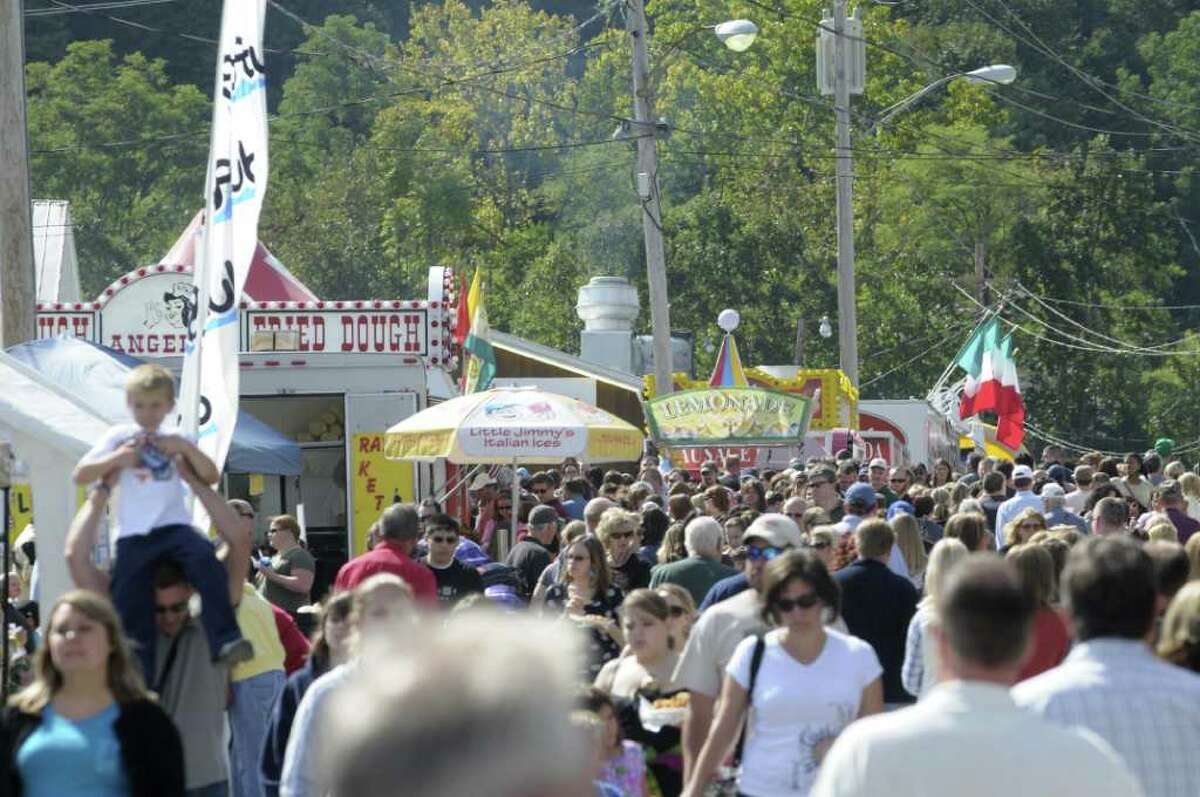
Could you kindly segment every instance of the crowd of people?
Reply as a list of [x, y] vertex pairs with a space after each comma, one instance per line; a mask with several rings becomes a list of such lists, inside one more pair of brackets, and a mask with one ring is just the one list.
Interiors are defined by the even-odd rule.
[[[256, 508], [213, 491], [207, 462], [191, 442], [158, 428], [174, 397], [158, 374], [141, 372], [128, 388], [135, 426], [115, 431], [82, 461], [75, 478], [92, 486], [68, 534], [66, 557], [77, 588], [51, 605], [46, 633], [0, 723], [0, 789], [12, 795], [366, 796], [381, 795], [540, 797], [875, 795], [1117, 795], [1175, 797], [1200, 791], [1200, 586], [1200, 477], [1170, 455], [1170, 447], [1118, 459], [1046, 448], [1041, 457], [905, 466], [851, 455], [793, 461], [779, 471], [743, 468], [735, 455], [692, 472], [647, 455], [633, 472], [583, 467], [571, 459], [540, 471], [482, 471], [469, 484], [470, 501], [453, 516], [433, 498], [387, 506], [371, 531], [371, 550], [343, 564], [328, 595], [313, 596], [315, 565], [291, 516], [271, 517], [266, 552], [255, 547]], [[117, 565], [101, 570], [91, 553], [117, 484]], [[206, 509], [219, 535], [215, 547], [193, 532], [179, 511], [185, 485]]]

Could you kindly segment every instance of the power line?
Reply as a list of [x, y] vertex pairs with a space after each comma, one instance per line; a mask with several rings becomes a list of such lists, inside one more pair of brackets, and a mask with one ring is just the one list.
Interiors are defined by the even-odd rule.
[[1117, 311], [1159, 311], [1192, 310], [1200, 309], [1200, 304], [1162, 305], [1136, 305], [1126, 304], [1092, 303], [1058, 298], [1042, 295], [1041, 299], [1047, 302], [1090, 308], [1103, 309]]
[[176, 0], [120, 0], [116, 2], [104, 2], [73, 6], [63, 4], [56, 7], [52, 7], [24, 10], [24, 16], [31, 17], [54, 16], [75, 13], [90, 13], [95, 11], [121, 9], [176, 2]]

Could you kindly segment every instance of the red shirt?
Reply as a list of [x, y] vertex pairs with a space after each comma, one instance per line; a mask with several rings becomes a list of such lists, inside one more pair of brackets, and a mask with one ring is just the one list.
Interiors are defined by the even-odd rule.
[[1071, 639], [1065, 621], [1056, 610], [1043, 606], [1035, 615], [1033, 631], [1033, 652], [1018, 676], [1019, 681], [1033, 677], [1060, 664], [1069, 651]]
[[384, 539], [373, 550], [353, 559], [341, 567], [335, 580], [335, 590], [351, 590], [370, 577], [379, 573], [392, 573], [403, 579], [412, 588], [416, 601], [436, 605], [437, 601], [436, 579], [431, 571], [424, 565], [415, 561], [404, 551], [393, 542]]
[[303, 666], [310, 650], [310, 645], [308, 640], [300, 630], [293, 618], [285, 611], [277, 606], [271, 604], [279, 636], [285, 651], [285, 659], [284, 666], [285, 672], [289, 675]]

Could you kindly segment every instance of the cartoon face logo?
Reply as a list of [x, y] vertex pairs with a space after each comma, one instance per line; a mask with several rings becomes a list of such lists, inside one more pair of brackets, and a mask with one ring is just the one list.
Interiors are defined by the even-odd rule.
[[196, 310], [195, 289], [191, 283], [180, 282], [172, 284], [171, 289], [163, 293], [161, 302], [147, 302], [144, 326], [151, 328], [164, 324], [174, 329], [187, 329], [197, 315]]

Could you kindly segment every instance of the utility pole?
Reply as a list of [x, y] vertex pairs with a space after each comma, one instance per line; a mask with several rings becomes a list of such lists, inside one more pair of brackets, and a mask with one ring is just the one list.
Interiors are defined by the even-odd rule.
[[804, 359], [805, 339], [805, 322], [804, 317], [801, 313], [797, 320], [796, 329], [796, 336], [795, 338], [793, 364], [797, 366], [803, 366]]
[[850, 88], [848, 70], [850, 48], [845, 36], [847, 0], [834, 0], [834, 84], [836, 151], [837, 279], [839, 335], [839, 355], [840, 367], [855, 388], [859, 386], [857, 336], [854, 233], [853, 228], [853, 173], [850, 130]]
[[35, 272], [33, 251], [24, 75], [23, 18], [22, 0], [0, 0], [0, 350], [35, 338]]
[[647, 269], [652, 329], [652, 342], [656, 396], [673, 391], [670, 323], [661, 208], [657, 175], [657, 126], [653, 114], [652, 90], [649, 84], [649, 65], [646, 38], [646, 24], [643, 0], [628, 0], [627, 27], [632, 40], [633, 62], [634, 126], [637, 144], [637, 188], [641, 206]]
[[982, 305], [987, 306], [988, 302], [988, 292], [986, 268], [986, 246], [985, 242], [981, 240], [976, 240], [974, 247], [974, 254], [975, 272], [977, 292], [977, 300]]

